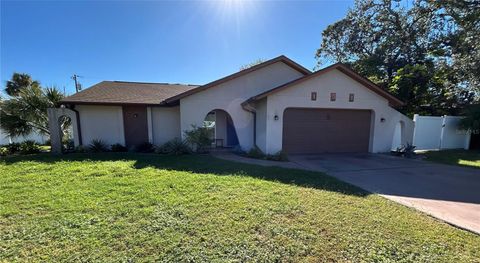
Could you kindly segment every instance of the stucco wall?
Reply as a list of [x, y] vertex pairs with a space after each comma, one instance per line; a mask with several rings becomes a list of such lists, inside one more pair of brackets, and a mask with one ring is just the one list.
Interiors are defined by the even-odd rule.
[[180, 109], [177, 105], [177, 107], [152, 107], [151, 109], [152, 137], [153, 141], [152, 143], [156, 145], [161, 145], [175, 138], [181, 138], [180, 125]]
[[256, 145], [264, 152], [268, 151], [267, 150], [266, 138], [267, 134], [266, 133], [267, 129], [266, 125], [267, 115], [267, 100], [266, 98], [262, 100], [255, 103], [256, 115]]
[[99, 139], [110, 145], [112, 144], [119, 143], [125, 145], [123, 122], [122, 106], [104, 106], [82, 105], [77, 105], [75, 109], [79, 112], [83, 144], [88, 145], [95, 139]]
[[207, 113], [215, 109], [221, 109], [226, 111], [231, 117], [236, 130], [240, 146], [245, 150], [250, 149], [253, 145], [253, 114], [244, 110], [240, 104], [251, 97], [285, 83], [303, 76], [301, 73], [293, 69], [282, 62], [278, 62], [263, 68], [252, 72], [219, 85], [181, 99], [180, 104], [181, 132], [191, 128], [192, 123], [200, 127]]
[[[372, 125], [369, 152], [385, 152], [390, 151], [392, 145], [395, 127], [401, 120], [404, 125], [402, 136], [402, 142], [412, 142], [413, 136], [413, 121], [389, 106], [387, 100], [362, 85], [336, 69], [270, 95], [267, 102], [266, 152], [271, 153], [275, 153], [282, 149], [283, 117], [284, 110], [290, 107], [313, 108], [363, 109], [372, 111]], [[317, 100], [312, 102], [310, 92], [317, 92]], [[336, 92], [336, 101], [330, 101], [330, 93]], [[354, 93], [354, 102], [349, 102], [349, 93]], [[280, 118], [276, 121], [273, 119], [276, 114]], [[379, 121], [384, 118], [384, 122]]]

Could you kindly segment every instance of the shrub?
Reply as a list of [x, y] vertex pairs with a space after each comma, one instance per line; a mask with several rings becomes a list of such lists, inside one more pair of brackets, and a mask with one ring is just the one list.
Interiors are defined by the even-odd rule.
[[72, 139], [64, 139], [66, 140], [62, 140], [62, 145], [63, 149], [67, 151], [71, 151], [74, 150], [75, 146], [74, 145], [74, 140]]
[[399, 156], [403, 156], [407, 158], [411, 158], [415, 157], [416, 154], [415, 151], [416, 146], [411, 145], [413, 144], [408, 143], [407, 144], [397, 148], [396, 151], [393, 152], [394, 154]]
[[267, 160], [280, 161], [288, 161], [288, 157], [286, 153], [284, 151], [280, 151], [275, 154], [271, 155], [267, 155], [266, 158]]
[[177, 155], [188, 154], [192, 151], [191, 150], [188, 144], [188, 143], [177, 138], [174, 139], [169, 141], [157, 148], [156, 152], [160, 154], [170, 154]]
[[288, 161], [288, 159], [287, 155], [284, 151], [280, 151], [275, 154], [264, 154], [262, 150], [257, 147], [259, 146], [255, 146], [251, 148], [245, 155], [250, 158], [261, 159], [275, 161]]
[[257, 146], [253, 146], [247, 153], [247, 157], [259, 159], [264, 159], [266, 157], [262, 150]]
[[6, 147], [0, 147], [0, 156], [4, 156], [8, 155], [8, 148]]
[[155, 146], [152, 144], [148, 142], [145, 142], [140, 144], [135, 147], [135, 151], [141, 153], [151, 153], [155, 151]]
[[200, 153], [202, 153], [207, 152], [207, 148], [210, 147], [213, 141], [211, 138], [211, 133], [209, 128], [205, 127], [198, 127], [194, 125], [192, 125], [192, 129], [184, 132], [186, 138], [186, 142], [190, 144], [195, 152]]
[[14, 154], [19, 152], [20, 150], [20, 143], [11, 143], [5, 146], [7, 148], [8, 152], [8, 154]]
[[30, 154], [39, 153], [41, 149], [39, 144], [32, 140], [28, 140], [21, 143], [20, 142], [19, 152], [22, 154]]
[[84, 153], [88, 152], [88, 148], [82, 145], [80, 145], [78, 146], [73, 150], [77, 153]]
[[89, 151], [94, 152], [104, 152], [108, 151], [108, 147], [107, 144], [103, 141], [98, 139], [94, 139], [89, 146]]
[[111, 151], [114, 152], [125, 152], [129, 150], [124, 146], [121, 144], [117, 143], [112, 145], [111, 146]]

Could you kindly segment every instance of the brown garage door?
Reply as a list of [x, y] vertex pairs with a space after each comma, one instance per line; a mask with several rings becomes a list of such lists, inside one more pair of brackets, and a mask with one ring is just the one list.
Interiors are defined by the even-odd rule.
[[307, 154], [312, 153], [339, 152], [368, 152], [369, 145], [371, 118], [371, 111], [365, 110], [316, 109], [307, 109], [291, 108], [285, 110], [283, 120], [283, 150], [290, 154], [303, 153]]

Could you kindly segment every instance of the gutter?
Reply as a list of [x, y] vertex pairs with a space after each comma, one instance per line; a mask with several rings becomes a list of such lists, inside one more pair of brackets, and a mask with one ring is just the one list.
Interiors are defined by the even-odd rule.
[[241, 104], [241, 105], [244, 110], [249, 112], [253, 114], [254, 121], [253, 130], [253, 140], [254, 146], [258, 146], [256, 144], [256, 121], [257, 119], [256, 110], [249, 102], [249, 100], [246, 101]]

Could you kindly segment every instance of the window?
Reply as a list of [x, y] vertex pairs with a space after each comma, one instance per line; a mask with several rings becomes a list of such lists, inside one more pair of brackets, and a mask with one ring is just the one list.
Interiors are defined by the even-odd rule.
[[354, 102], [354, 95], [355, 94], [351, 93], [349, 95], [349, 102]]
[[330, 96], [330, 101], [336, 101], [336, 93], [331, 93]]
[[317, 92], [311, 92], [311, 99], [312, 101], [316, 101], [317, 99]]

